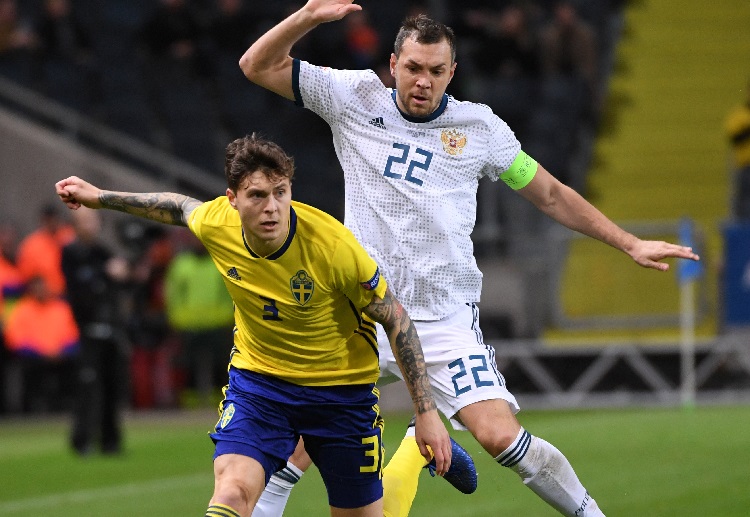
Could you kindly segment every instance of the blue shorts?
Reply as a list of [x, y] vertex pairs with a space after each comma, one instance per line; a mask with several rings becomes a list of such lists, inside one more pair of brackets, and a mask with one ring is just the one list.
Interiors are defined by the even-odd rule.
[[318, 387], [301, 386], [264, 375], [231, 367], [225, 397], [220, 406], [221, 416], [210, 436], [215, 444], [214, 458], [223, 454], [240, 454], [257, 460], [264, 467], [266, 484], [273, 473], [284, 467], [294, 450], [300, 436], [304, 438], [306, 450], [317, 467], [326, 486], [330, 505], [339, 508], [358, 508], [378, 500], [383, 496], [382, 477], [383, 455], [382, 439], [383, 421], [379, 413], [378, 392], [374, 384]]

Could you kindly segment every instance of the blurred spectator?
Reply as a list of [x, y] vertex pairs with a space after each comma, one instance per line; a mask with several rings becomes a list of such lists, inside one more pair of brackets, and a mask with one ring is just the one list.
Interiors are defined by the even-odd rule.
[[0, 328], [9, 310], [22, 294], [24, 287], [24, 283], [22, 279], [21, 274], [16, 265], [15, 260], [18, 240], [16, 228], [8, 222], [0, 222]]
[[490, 78], [526, 78], [537, 79], [539, 75], [539, 46], [535, 32], [528, 22], [526, 11], [519, 5], [514, 4], [497, 11], [469, 11], [466, 16], [468, 25], [476, 29], [473, 37], [479, 42], [472, 54], [473, 67], [478, 75]]
[[5, 342], [20, 370], [17, 389], [20, 394], [19, 407], [13, 409], [23, 409], [27, 411], [45, 411], [51, 409], [60, 409], [59, 404], [69, 394], [72, 368], [72, 360], [79, 348], [79, 332], [69, 303], [54, 295], [47, 287], [43, 276], [34, 276], [27, 282], [27, 292], [18, 302], [8, 316], [4, 330]]
[[62, 249], [62, 267], [68, 288], [67, 295], [79, 328], [81, 346], [77, 364], [77, 399], [75, 404], [71, 443], [74, 450], [81, 455], [91, 452], [92, 446], [97, 443], [103, 453], [119, 453], [122, 437], [119, 413], [124, 375], [123, 332], [121, 328], [122, 310], [119, 285], [128, 278], [128, 263], [124, 259], [116, 257], [100, 242], [100, 217], [97, 211], [82, 207], [72, 213], [76, 239]]
[[200, 51], [199, 46], [202, 35], [202, 29], [195, 15], [186, 0], [160, 0], [159, 4], [143, 26], [142, 31], [142, 38], [151, 59], [158, 61], [158, 65], [166, 65], [167, 63], [184, 65], [190, 72], [197, 72], [200, 65]]
[[19, 48], [27, 48], [34, 42], [33, 32], [23, 24], [18, 14], [17, 4], [15, 0], [0, 0], [0, 54], [6, 53]]
[[75, 236], [73, 228], [67, 223], [63, 221], [55, 205], [45, 205], [40, 212], [40, 227], [22, 240], [19, 246], [16, 263], [24, 281], [29, 281], [32, 277], [39, 276], [43, 277], [47, 288], [53, 296], [59, 296], [65, 293], [65, 281], [61, 267], [61, 248], [71, 242]]
[[471, 95], [489, 107], [512, 127], [521, 142], [526, 142], [527, 122], [536, 102], [536, 88], [540, 71], [538, 38], [527, 19], [527, 14], [521, 6], [513, 4], [497, 10], [468, 10], [464, 17], [465, 24], [473, 29], [473, 45], [471, 55], [471, 65], [473, 70]]
[[587, 114], [596, 115], [600, 112], [598, 56], [598, 42], [594, 29], [580, 17], [574, 4], [569, 0], [564, 0], [556, 3], [553, 10], [553, 19], [541, 32], [542, 47], [542, 64], [547, 80], [563, 81], [577, 86], [576, 97], [578, 99], [585, 100]]
[[15, 264], [15, 255], [17, 244], [17, 235], [16, 228], [8, 222], [0, 222], [0, 395], [0, 413], [5, 412], [12, 403], [8, 402], [9, 394], [13, 391], [9, 385], [14, 376], [10, 370], [11, 366], [10, 356], [3, 337], [3, 331], [5, 320], [23, 291], [24, 285], [19, 272]]
[[216, 112], [210, 88], [210, 79], [215, 72], [215, 63], [210, 58], [206, 27], [194, 9], [196, 3], [183, 0], [161, 0], [152, 15], [143, 26], [141, 34], [146, 50], [146, 85], [147, 94], [162, 149], [208, 171], [216, 170], [217, 163], [221, 164], [219, 152], [221, 148], [218, 144], [219, 116]]
[[216, 0], [216, 13], [210, 25], [209, 32], [212, 44], [215, 50], [224, 55], [228, 54], [233, 56], [236, 62], [257, 37], [256, 32], [260, 20], [256, 9], [254, 7], [252, 12], [248, 9], [243, 0]]
[[34, 34], [30, 27], [21, 20], [19, 16], [16, 0], [0, 0], [0, 74], [9, 78], [25, 84], [30, 82], [31, 78], [30, 62], [30, 54], [34, 41]]
[[210, 256], [200, 241], [189, 232], [185, 232], [186, 247], [176, 255], [167, 270], [165, 280], [165, 297], [168, 320], [173, 329], [179, 332], [182, 349], [182, 362], [187, 372], [187, 386], [195, 390], [199, 404], [215, 405], [214, 390], [225, 383], [227, 366], [233, 342], [232, 328], [234, 319], [233, 302], [227, 291], [222, 277], [218, 272]]
[[173, 247], [169, 235], [158, 228], [151, 227], [142, 238], [141, 246], [146, 250], [133, 267], [133, 276], [134, 288], [131, 296], [132, 306], [129, 312], [128, 332], [129, 340], [132, 345], [131, 364], [131, 377], [132, 402], [135, 408], [168, 407], [176, 404], [174, 360], [178, 353], [178, 344], [171, 332], [166, 316], [164, 294], [164, 276], [174, 254]]
[[100, 84], [92, 41], [88, 31], [75, 15], [71, 7], [70, 0], [44, 0], [43, 10], [35, 24], [35, 30], [37, 37], [37, 53], [40, 63], [41, 87], [45, 94], [76, 109], [85, 110], [92, 106], [101, 99]]
[[750, 221], [750, 82], [749, 80], [745, 92], [745, 101], [732, 108], [725, 119], [725, 129], [731, 149], [731, 164], [733, 180], [733, 187], [732, 214], [735, 218], [746, 221]]
[[344, 20], [344, 28], [345, 48], [348, 55], [349, 63], [348, 68], [357, 69], [374, 69], [381, 60], [380, 51], [380, 37], [376, 29], [371, 23], [365, 11], [359, 11], [350, 14]]

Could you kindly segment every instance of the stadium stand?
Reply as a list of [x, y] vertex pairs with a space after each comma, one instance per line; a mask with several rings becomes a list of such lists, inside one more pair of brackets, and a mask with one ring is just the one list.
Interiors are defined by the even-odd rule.
[[[520, 79], [487, 72], [481, 59], [488, 49], [488, 38], [517, 2], [468, 0], [455, 7], [441, 0], [412, 5], [395, 0], [383, 0], [368, 19], [379, 35], [381, 61], [387, 60], [393, 35], [405, 13], [424, 8], [454, 26], [459, 34], [459, 71], [448, 92], [460, 98], [477, 96], [516, 124], [525, 149], [615, 220], [655, 237], [674, 238], [675, 221], [689, 214], [705, 235], [708, 275], [700, 290], [701, 332], [715, 332], [718, 283], [715, 267], [722, 246], [718, 228], [727, 211], [727, 187], [721, 175], [724, 151], [720, 120], [747, 77], [746, 70], [735, 81], [732, 70], [743, 70], [747, 47], [742, 19], [733, 8], [716, 6], [708, 14], [698, 2], [573, 1], [579, 15], [595, 34], [597, 78], [588, 93], [582, 93], [580, 78], [545, 74], [543, 69]], [[44, 88], [44, 73], [76, 81], [77, 75], [40, 67], [39, 55], [29, 46], [0, 53], [0, 104], [3, 114], [0, 166], [13, 172], [0, 213], [23, 224], [26, 207], [16, 202], [55, 180], [61, 171], [73, 173], [81, 166], [95, 176], [162, 189], [173, 188], [205, 198], [222, 191], [222, 147], [231, 138], [256, 130], [293, 151], [301, 169], [295, 179], [295, 197], [342, 217], [343, 184], [326, 125], [313, 115], [248, 83], [238, 69], [239, 56], [211, 39], [211, 26], [217, 15], [213, 1], [189, 0], [203, 31], [195, 43], [205, 58], [198, 73], [150, 59], [142, 43], [142, 29], [159, 4], [150, 0], [71, 0], [74, 14], [90, 34], [99, 77], [98, 94], [74, 98]], [[507, 338], [533, 339], [521, 347], [541, 356], [547, 354], [545, 342], [611, 343], [621, 322], [606, 319], [624, 313], [642, 327], [625, 334], [626, 339], [639, 339], [648, 316], [664, 316], [658, 331], [675, 333], [677, 287], [673, 276], [645, 276], [621, 256], [597, 243], [575, 240], [502, 185], [485, 183], [480, 190], [478, 223], [474, 236], [478, 259], [486, 277], [482, 313], [487, 340], [498, 343], [498, 361], [524, 363], [529, 388], [547, 395], [576, 386], [584, 395], [606, 369], [602, 362], [582, 380], [555, 380], [558, 366], [532, 362]], [[344, 28], [330, 23], [295, 49], [301, 59], [344, 68], [353, 66], [343, 47]], [[553, 19], [553, 0], [520, 2], [535, 39]], [[248, 32], [261, 30], [268, 20], [278, 19], [294, 3], [285, 1], [263, 7]], [[17, 2], [16, 24], [32, 28], [41, 11], [41, 2]], [[610, 354], [641, 365], [641, 372], [651, 371], [637, 355], [612, 347]], [[571, 328], [592, 315], [599, 330], [585, 332]], [[672, 384], [646, 373], [642, 382], [657, 390]], [[579, 352], [596, 360], [595, 346]], [[498, 24], [479, 30], [477, 19]], [[599, 98], [602, 105], [592, 107], [590, 98]], [[66, 156], [64, 168], [54, 156]], [[10, 158], [24, 148], [24, 158]]]

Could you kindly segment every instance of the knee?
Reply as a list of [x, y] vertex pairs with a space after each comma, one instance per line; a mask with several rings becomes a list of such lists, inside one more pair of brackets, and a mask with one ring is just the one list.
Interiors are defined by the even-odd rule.
[[499, 455], [511, 446], [516, 439], [520, 430], [520, 426], [502, 425], [504, 426], [483, 426], [475, 432], [475, 437], [482, 446], [493, 458]]
[[255, 505], [259, 494], [255, 494], [251, 487], [240, 479], [225, 476], [216, 480], [214, 493], [211, 499], [211, 504], [220, 504], [228, 506], [234, 509], [244, 515], [251, 508]]

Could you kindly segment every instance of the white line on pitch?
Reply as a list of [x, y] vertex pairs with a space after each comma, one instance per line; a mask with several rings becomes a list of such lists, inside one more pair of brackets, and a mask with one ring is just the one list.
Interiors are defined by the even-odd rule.
[[141, 495], [188, 486], [208, 486], [207, 490], [212, 489], [210, 481], [210, 474], [202, 474], [198, 475], [185, 476], [159, 479], [137, 483], [131, 483], [93, 489], [80, 490], [12, 501], [0, 502], [0, 515], [9, 512], [14, 512], [48, 508], [66, 504], [79, 504], [102, 499]]

